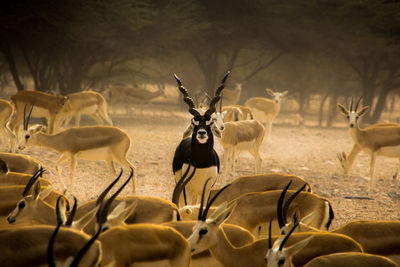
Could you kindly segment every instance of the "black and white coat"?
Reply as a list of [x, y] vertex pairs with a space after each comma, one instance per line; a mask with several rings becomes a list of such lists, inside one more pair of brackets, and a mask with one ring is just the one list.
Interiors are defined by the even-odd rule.
[[[177, 183], [190, 166], [189, 174], [196, 167], [194, 175], [185, 187], [187, 203], [184, 204], [195, 205], [200, 201], [204, 185], [208, 178], [212, 178], [206, 185], [205, 193], [206, 200], [212, 186], [215, 184], [219, 171], [220, 163], [218, 155], [214, 149], [214, 138], [213, 133], [221, 137], [221, 133], [217, 127], [211, 127], [214, 123], [213, 115], [215, 111], [215, 105], [220, 99], [222, 90], [223, 90], [225, 81], [229, 74], [229, 71], [222, 80], [221, 84], [216, 91], [214, 98], [210, 102], [209, 109], [202, 114], [196, 109], [193, 101], [177, 76], [174, 76], [178, 83], [179, 89], [184, 96], [184, 100], [189, 106], [189, 111], [193, 116], [190, 125], [183, 135], [183, 139], [178, 146], [175, 151], [173, 162], [173, 172]], [[180, 204], [184, 203], [183, 196], [180, 200]]]
[[[213, 118], [202, 116], [195, 116], [192, 120], [191, 124], [184, 134], [184, 138], [176, 148], [173, 161], [173, 170], [176, 182], [178, 182], [189, 166], [191, 166], [189, 172], [190, 174], [195, 166], [196, 168], [196, 172], [186, 187], [187, 204], [192, 205], [197, 204], [200, 199], [204, 184], [207, 179], [211, 177], [211, 179], [206, 188], [206, 192], [210, 192], [209, 191], [216, 181], [220, 166], [220, 162], [219, 157], [214, 148], [214, 138], [213, 133], [216, 129], [212, 130]], [[220, 136], [220, 131], [215, 133]]]

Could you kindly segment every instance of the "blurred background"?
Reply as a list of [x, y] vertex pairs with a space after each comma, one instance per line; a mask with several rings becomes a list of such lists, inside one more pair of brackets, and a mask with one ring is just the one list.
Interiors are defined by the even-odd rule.
[[243, 104], [247, 98], [255, 96], [268, 97], [264, 89], [269, 88], [275, 91], [290, 91], [280, 111], [284, 114], [297, 114], [303, 118], [312, 117], [317, 126], [332, 127], [337, 116], [336, 103], [350, 103], [351, 97], [363, 97], [363, 105], [371, 105], [371, 110], [363, 120], [368, 123], [374, 123], [380, 120], [399, 121], [400, 111], [398, 104], [400, 84], [400, 0], [289, 0], [285, 1], [269, 0], [237, 0], [223, 1], [201, 0], [73, 0], [65, 1], [43, 0], [2, 0], [0, 4], [0, 96], [7, 99], [18, 90], [32, 89], [64, 95], [89, 89], [101, 92], [110, 103], [112, 113], [117, 114], [122, 106], [129, 111], [129, 106], [157, 102], [178, 106], [181, 100], [173, 76], [174, 72], [181, 78], [185, 86], [194, 97], [213, 93], [227, 69], [233, 71], [226, 86], [233, 90], [239, 83], [243, 86], [238, 104]]

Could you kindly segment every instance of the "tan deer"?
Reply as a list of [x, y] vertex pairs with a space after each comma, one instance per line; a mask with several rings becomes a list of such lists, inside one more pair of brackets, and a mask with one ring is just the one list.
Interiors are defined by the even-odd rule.
[[60, 123], [64, 120], [64, 126], [68, 126], [71, 119], [75, 115], [75, 125], [77, 128], [80, 124], [80, 119], [81, 115], [88, 115], [94, 119], [98, 123], [96, 124], [102, 125], [104, 120], [108, 125], [112, 125], [112, 122], [108, 114], [107, 103], [104, 97], [100, 93], [93, 91], [89, 90], [70, 94], [68, 96], [69, 100], [60, 113], [60, 117], [64, 117], [59, 119]]
[[369, 190], [371, 190], [373, 185], [373, 180], [376, 155], [389, 155], [397, 157], [400, 144], [400, 125], [386, 126], [371, 126], [364, 129], [360, 129], [359, 124], [359, 118], [366, 114], [369, 108], [370, 107], [366, 106], [357, 111], [361, 98], [357, 102], [354, 111], [353, 108], [353, 98], [350, 106], [350, 110], [347, 110], [342, 104], [338, 104], [339, 111], [346, 117], [348, 121], [349, 133], [353, 141], [358, 146], [353, 146], [352, 157], [353, 161], [355, 156], [358, 153], [357, 150], [361, 150], [365, 152], [370, 156], [369, 185]]
[[25, 117], [24, 110], [30, 110], [33, 106], [35, 109], [31, 116], [36, 117], [46, 117], [48, 124], [48, 132], [53, 134], [57, 114], [61, 111], [68, 100], [68, 97], [51, 95], [47, 93], [36, 91], [22, 90], [11, 96], [11, 100], [15, 107], [15, 117], [10, 121], [9, 125], [10, 129], [17, 137], [17, 145], [19, 142], [19, 135], [18, 135], [20, 124], [24, 121]]
[[[135, 167], [128, 161], [127, 157], [131, 144], [131, 140], [128, 134], [119, 128], [111, 126], [96, 126], [74, 127], [64, 130], [56, 134], [49, 134], [42, 131], [43, 125], [37, 125], [33, 126], [28, 129], [29, 115], [26, 121], [24, 138], [19, 145], [19, 149], [23, 149], [26, 147], [35, 146], [46, 147], [55, 150], [62, 154], [56, 163], [57, 172], [59, 173], [59, 164], [70, 159], [70, 191], [72, 193], [74, 172], [78, 158], [89, 160], [104, 160], [108, 165], [112, 173], [116, 174], [114, 165], [114, 161], [125, 167], [135, 169]], [[136, 185], [136, 171], [133, 180], [133, 193], [135, 193]], [[58, 174], [59, 183], [65, 188], [65, 186]]]
[[267, 98], [261, 97], [256, 97], [250, 98], [245, 102], [245, 106], [249, 107], [252, 111], [254, 118], [255, 119], [266, 123], [267, 138], [269, 139], [271, 134], [272, 126], [273, 121], [280, 111], [280, 104], [283, 97], [287, 95], [288, 91], [280, 92], [274, 92], [268, 88], [266, 90], [268, 94], [274, 98], [272, 100]]

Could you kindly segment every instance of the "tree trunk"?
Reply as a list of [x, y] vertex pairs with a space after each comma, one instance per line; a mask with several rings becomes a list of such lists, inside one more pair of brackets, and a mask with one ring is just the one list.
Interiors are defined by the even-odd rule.
[[319, 108], [319, 115], [318, 124], [321, 128], [323, 125], [323, 113], [324, 105], [329, 96], [329, 93], [327, 93], [322, 97], [321, 102]]
[[333, 92], [330, 99], [329, 105], [329, 109], [327, 118], [327, 122], [326, 127], [331, 127], [335, 118], [337, 114], [337, 109], [336, 109], [338, 97], [338, 95], [336, 91], [333, 91]]
[[7, 62], [9, 69], [14, 81], [16, 87], [18, 91], [24, 90], [25, 89], [20, 79], [20, 77], [16, 64], [14, 56], [11, 50], [7, 41], [3, 40], [0, 44], [0, 48]]

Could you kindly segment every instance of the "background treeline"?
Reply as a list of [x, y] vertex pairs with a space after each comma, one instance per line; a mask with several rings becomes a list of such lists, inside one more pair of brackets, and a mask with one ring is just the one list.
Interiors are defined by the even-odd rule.
[[172, 72], [184, 78], [186, 87], [212, 92], [224, 72], [231, 68], [232, 74], [228, 84], [232, 89], [235, 83], [243, 83], [242, 101], [251, 96], [264, 94], [265, 87], [280, 91], [287, 90], [299, 105], [299, 113], [304, 112], [311, 95], [321, 95], [321, 104], [330, 103], [326, 122], [329, 126], [335, 113], [335, 107], [339, 97], [363, 96], [364, 103], [373, 106], [366, 119], [370, 123], [379, 119], [389, 95], [397, 93], [400, 87], [400, 1], [390, 0], [254, 0], [250, 1], [238, 0], [223, 1], [207, 0], [78, 0], [5, 0], [0, 2], [0, 88], [12, 84], [19, 90], [32, 89], [66, 94], [90, 88], [101, 91], [111, 84], [137, 86], [144, 83], [165, 84], [174, 82]]

